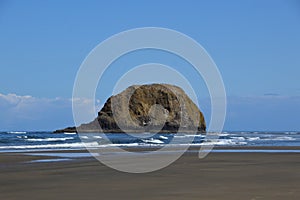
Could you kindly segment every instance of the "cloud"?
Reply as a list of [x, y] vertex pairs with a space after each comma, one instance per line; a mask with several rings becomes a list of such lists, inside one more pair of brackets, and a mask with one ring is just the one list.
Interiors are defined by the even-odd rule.
[[[72, 109], [72, 99], [60, 98], [38, 98], [27, 95], [25, 96], [21, 96], [14, 94], [0, 94], [0, 130], [52, 130], [72, 125], [74, 124], [73, 120]], [[77, 99], [73, 100], [83, 113], [92, 113], [95, 117], [97, 112], [93, 110], [88, 110], [88, 106], [92, 104], [94, 101], [87, 99]], [[96, 102], [96, 110], [100, 109], [100, 103], [98, 99]]]

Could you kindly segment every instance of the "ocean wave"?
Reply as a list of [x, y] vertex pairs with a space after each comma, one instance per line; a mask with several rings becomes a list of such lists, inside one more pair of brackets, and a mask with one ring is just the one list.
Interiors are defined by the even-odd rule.
[[158, 137], [164, 140], [167, 140], [169, 138], [165, 136], [160, 136]]
[[221, 146], [226, 145], [246, 145], [247, 143], [248, 142], [244, 142], [232, 139], [218, 139], [214, 140], [209, 140], [205, 141], [202, 143], [200, 144], [203, 145], [223, 145]]
[[74, 132], [65, 132], [62, 134], [69, 135], [76, 135], [78, 133]]
[[97, 142], [93, 142], [89, 143], [70, 143], [58, 144], [54, 144], [36, 145], [22, 145], [16, 146], [18, 145], [12, 146], [0, 146], [0, 149], [39, 149], [56, 148], [76, 148], [93, 147], [97, 147], [99, 146]]
[[290, 135], [294, 135], [299, 134], [299, 132], [293, 131], [287, 131], [289, 132], [284, 132], [284, 134]]
[[258, 137], [247, 137], [246, 139], [249, 141], [253, 141], [260, 140], [262, 138]]
[[204, 135], [196, 134], [188, 134], [185, 136], [190, 137], [206, 137]]
[[227, 133], [222, 133], [218, 135], [224, 137], [231, 135]]
[[142, 139], [143, 142], [148, 143], [162, 144], [164, 143], [164, 142], [158, 139], [154, 139], [152, 138], [150, 139]]
[[67, 137], [63, 138], [32, 138], [26, 139], [26, 141], [35, 142], [47, 142], [62, 141], [71, 140], [75, 138], [73, 137]]
[[6, 150], [10, 149], [19, 150], [40, 149], [55, 149], [74, 148], [99, 148], [118, 147], [129, 147], [148, 146], [154, 146], [159, 144], [145, 144], [137, 143], [117, 144], [112, 144], [114, 143], [106, 144], [100, 144], [96, 142], [92, 142], [86, 143], [87, 142], [82, 142], [80, 143], [71, 143], [55, 144], [35, 145], [24, 145], [4, 146], [0, 146], [0, 150]]
[[25, 139], [29, 137], [25, 135], [26, 136], [17, 136], [17, 138], [24, 139], [25, 137]]
[[197, 135], [193, 134], [186, 134], [184, 135], [175, 135], [174, 138], [180, 138], [193, 137], [206, 137], [203, 135], [195, 134]]
[[236, 140], [242, 141], [247, 140], [243, 137], [231, 137], [231, 139]]
[[141, 144], [139, 143], [129, 143], [125, 144], [103, 144], [96, 146], [101, 148], [108, 147], [134, 147], [141, 146]]
[[292, 141], [296, 140], [296, 138], [285, 136], [280, 136], [282, 137], [269, 138], [263, 139], [261, 140], [265, 140], [280, 141]]
[[28, 132], [22, 131], [11, 131], [6, 133], [13, 134], [26, 134]]

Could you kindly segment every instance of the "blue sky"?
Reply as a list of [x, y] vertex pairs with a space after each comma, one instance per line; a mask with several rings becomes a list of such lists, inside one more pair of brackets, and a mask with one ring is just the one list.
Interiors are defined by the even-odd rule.
[[[152, 26], [170, 28], [181, 32], [193, 38], [207, 50], [217, 65], [222, 75], [228, 97], [227, 117], [224, 129], [229, 130], [300, 130], [300, 82], [299, 78], [300, 70], [300, 4], [297, 0], [230, 1], [106, 1], [10, 1], [0, 0], [0, 109], [0, 130], [52, 130], [73, 124], [70, 97], [71, 99], [74, 80], [81, 63], [91, 50], [102, 41], [116, 33], [134, 28]], [[160, 59], [175, 65], [174, 60], [156, 56], [156, 52], [133, 57], [129, 61], [119, 62], [119, 65], [131, 65]], [[203, 89], [199, 97], [199, 103], [208, 119], [210, 114], [208, 95], [207, 91], [201, 86], [199, 90]], [[111, 86], [107, 83], [104, 90], [98, 91], [97, 98], [103, 103], [110, 94], [109, 90]], [[121, 73], [117, 66], [111, 70], [110, 76], [117, 76]], [[187, 75], [191, 81], [198, 81], [197, 77]], [[82, 101], [83, 110], [86, 101]]]

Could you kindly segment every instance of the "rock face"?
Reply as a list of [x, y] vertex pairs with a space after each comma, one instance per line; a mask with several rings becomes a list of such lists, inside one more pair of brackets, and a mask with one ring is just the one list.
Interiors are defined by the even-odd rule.
[[119, 94], [111, 97], [108, 99], [103, 107], [98, 113], [97, 118], [88, 124], [83, 124], [78, 127], [68, 127], [68, 128], [55, 131], [56, 133], [63, 132], [146, 132], [152, 132], [175, 133], [178, 131], [187, 132], [205, 132], [206, 126], [203, 114], [182, 89], [176, 86], [165, 84], [153, 84], [149, 85], [135, 85], [128, 88]]

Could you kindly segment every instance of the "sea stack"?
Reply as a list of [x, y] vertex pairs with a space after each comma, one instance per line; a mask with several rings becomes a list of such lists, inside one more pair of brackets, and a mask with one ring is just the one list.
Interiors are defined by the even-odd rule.
[[90, 123], [80, 125], [79, 127], [70, 127], [54, 131], [55, 133], [68, 132], [103, 132], [107, 133], [128, 132], [141, 133], [146, 132], [177, 133], [178, 131], [187, 132], [206, 132], [206, 126], [204, 117], [202, 113], [196, 105], [181, 88], [173, 85], [165, 84], [151, 84], [149, 85], [135, 85], [131, 86], [122, 92], [109, 98], [104, 105], [102, 109], [98, 112], [98, 116]]

